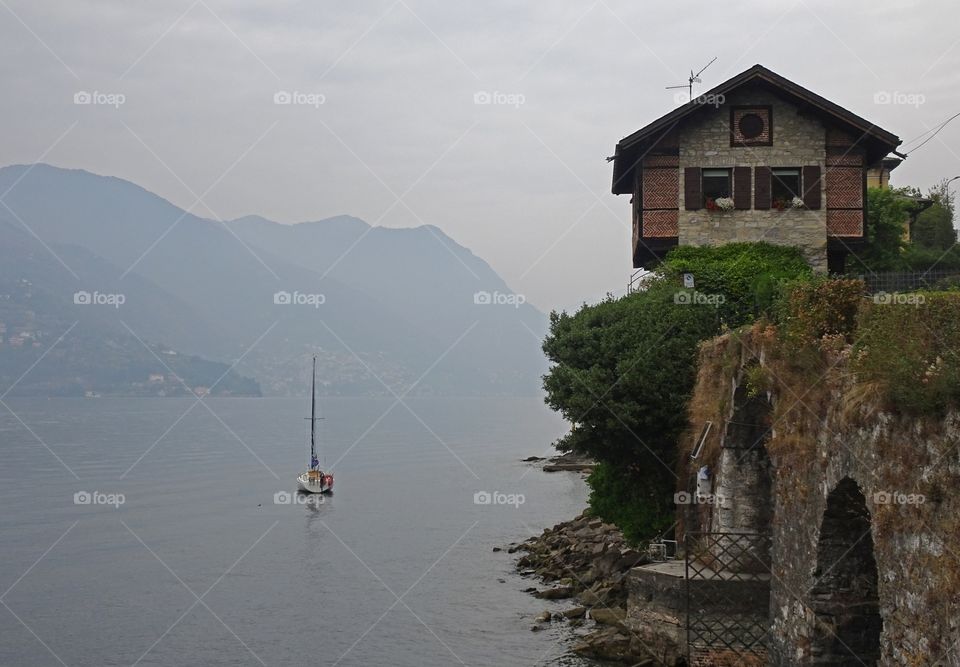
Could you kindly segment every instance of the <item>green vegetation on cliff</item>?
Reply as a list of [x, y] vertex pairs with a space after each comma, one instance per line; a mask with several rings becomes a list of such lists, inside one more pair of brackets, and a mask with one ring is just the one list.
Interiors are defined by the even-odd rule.
[[[811, 274], [800, 250], [767, 244], [734, 244], [715, 248], [679, 248], [669, 255], [662, 269], [638, 292], [583, 307], [575, 314], [553, 313], [543, 349], [553, 366], [544, 378], [547, 404], [571, 423], [571, 432], [557, 443], [558, 449], [587, 454], [600, 463], [589, 479], [591, 510], [605, 520], [617, 523], [629, 540], [640, 541], [667, 529], [674, 521], [673, 494], [677, 486], [677, 440], [687, 428], [686, 408], [695, 380], [699, 343], [718, 334], [725, 326], [738, 327], [770, 308], [779, 283]], [[678, 272], [695, 273], [696, 290], [683, 290]]]

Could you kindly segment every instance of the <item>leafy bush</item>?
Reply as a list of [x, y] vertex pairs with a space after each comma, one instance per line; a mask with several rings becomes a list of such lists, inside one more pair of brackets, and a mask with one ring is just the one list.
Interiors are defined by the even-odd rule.
[[619, 527], [628, 541], [636, 544], [666, 530], [673, 524], [675, 508], [671, 503], [674, 486], [669, 477], [634, 468], [619, 468], [610, 463], [600, 462], [586, 480], [591, 489], [589, 500], [591, 512], [605, 521], [613, 523]]
[[918, 214], [912, 230], [912, 241], [918, 247], [942, 252], [951, 248], [957, 242], [957, 234], [953, 224], [953, 214], [951, 209], [935, 201], [932, 206]]
[[722, 321], [732, 327], [748, 323], [770, 310], [780, 283], [813, 273], [800, 248], [763, 243], [735, 243], [719, 246], [681, 246], [671, 251], [664, 260], [662, 269], [669, 274], [693, 273], [697, 291], [704, 293], [722, 294], [726, 300], [719, 308]]
[[853, 279], [838, 279], [818, 276], [813, 278], [792, 281], [783, 285], [776, 309], [776, 319], [785, 338], [800, 345], [818, 340], [826, 335], [844, 337], [849, 340], [857, 325], [857, 314], [865, 293], [864, 281]]
[[[672, 250], [658, 273], [641, 292], [583, 307], [573, 315], [553, 313], [543, 349], [553, 366], [543, 380], [547, 404], [571, 423], [570, 433], [555, 444], [560, 449], [589, 455], [601, 463], [590, 479], [592, 511], [615, 523], [633, 540], [649, 538], [673, 523], [675, 510], [671, 496], [677, 485], [677, 440], [687, 427], [687, 405], [694, 386], [699, 343], [720, 333], [722, 325], [736, 326], [753, 321], [754, 315], [770, 309], [783, 282], [812, 275], [810, 268], [799, 249], [762, 243], [695, 248], [683, 247]], [[697, 292], [708, 300], [694, 299], [678, 286], [681, 272], [694, 273]], [[708, 299], [721, 294], [725, 301]]]
[[921, 292], [912, 295], [917, 304], [878, 304], [865, 308], [859, 322], [858, 337], [852, 356], [852, 364], [859, 381], [879, 384], [890, 408], [908, 413], [941, 414], [949, 408], [960, 406], [960, 358], [956, 355], [960, 345], [960, 294], [952, 293]]
[[905, 189], [893, 189], [869, 188], [867, 192], [867, 242], [865, 248], [848, 257], [847, 272], [858, 273], [873, 271], [891, 271], [902, 270], [906, 268], [902, 254], [905, 247], [904, 235], [905, 226], [909, 217], [908, 213], [913, 201], [903, 196], [910, 193]]
[[685, 425], [684, 406], [693, 384], [698, 343], [719, 331], [716, 310], [712, 306], [675, 303], [677, 287], [665, 279], [657, 279], [646, 290], [617, 299], [610, 298], [594, 305], [586, 305], [574, 315], [551, 313], [550, 331], [543, 344], [544, 351], [553, 365], [544, 380], [547, 404], [572, 424], [571, 432], [557, 444], [560, 449], [577, 451], [601, 460], [627, 465], [653, 456], [671, 459], [676, 435]]
[[[553, 365], [543, 380], [547, 404], [571, 423], [571, 432], [557, 443], [558, 449], [578, 451], [610, 465], [618, 474], [598, 474], [593, 485], [596, 503], [629, 498], [621, 484], [630, 479], [661, 500], [646, 507], [626, 507], [618, 510], [629, 516], [636, 535], [656, 533], [663, 511], [672, 514], [669, 497], [675, 485], [676, 440], [686, 426], [686, 405], [694, 383], [698, 344], [719, 332], [717, 310], [711, 306], [676, 302], [677, 286], [665, 278], [654, 279], [644, 291], [586, 306], [573, 315], [552, 313], [550, 330], [542, 348]], [[612, 517], [612, 506], [604, 510], [604, 516]], [[606, 483], [615, 484], [609, 489], [603, 488]]]
[[938, 249], [925, 248], [918, 245], [909, 245], [902, 255], [903, 266], [904, 270], [921, 271], [932, 270], [936, 271], [960, 269], [960, 247], [955, 246], [946, 251]]

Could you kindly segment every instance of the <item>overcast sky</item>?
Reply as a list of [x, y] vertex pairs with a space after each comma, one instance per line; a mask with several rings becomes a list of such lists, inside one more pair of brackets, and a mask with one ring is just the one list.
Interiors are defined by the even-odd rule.
[[[253, 213], [287, 223], [348, 213], [384, 226], [435, 225], [485, 259], [518, 291], [542, 309], [573, 306], [623, 289], [631, 270], [629, 197], [610, 195], [610, 156], [618, 139], [674, 108], [674, 92], [663, 87], [685, 82], [688, 72], [719, 56], [704, 75], [703, 90], [759, 62], [910, 141], [960, 110], [960, 10], [955, 2], [815, 1], [699, 3], [610, 0], [571, 2], [384, 0], [349, 2], [222, 0], [0, 0], [2, 164], [42, 161], [129, 179], [195, 213], [225, 219]], [[960, 172], [960, 118], [895, 171], [894, 184], [925, 187]], [[91, 105], [73, 103], [80, 91], [101, 93]], [[280, 91], [291, 93], [293, 104], [274, 104]], [[476, 93], [486, 91], [491, 104], [475, 104]]]

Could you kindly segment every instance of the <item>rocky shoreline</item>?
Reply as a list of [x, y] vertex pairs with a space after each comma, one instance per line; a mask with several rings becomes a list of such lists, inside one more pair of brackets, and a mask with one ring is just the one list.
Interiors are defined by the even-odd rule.
[[536, 456], [531, 456], [523, 460], [524, 462], [535, 463], [546, 461], [542, 466], [543, 472], [562, 472], [560, 471], [588, 473], [592, 471], [596, 464], [592, 459], [572, 452], [571, 452], [547, 458]]
[[578, 639], [572, 650], [580, 656], [641, 666], [657, 664], [637, 638], [625, 627], [627, 593], [626, 576], [631, 568], [649, 561], [646, 555], [628, 545], [618, 528], [590, 515], [585, 511], [580, 516], [544, 530], [542, 534], [506, 548], [508, 553], [525, 552], [517, 559], [516, 567], [521, 575], [538, 578], [545, 586], [525, 589], [539, 599], [568, 602], [570, 607], [560, 610], [546, 610], [537, 616], [531, 630], [539, 631], [548, 623], [566, 623]]

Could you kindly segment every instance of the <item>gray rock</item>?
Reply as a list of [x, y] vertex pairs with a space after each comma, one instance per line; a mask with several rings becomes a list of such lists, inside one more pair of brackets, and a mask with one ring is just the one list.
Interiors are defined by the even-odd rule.
[[569, 619], [581, 618], [586, 614], [587, 608], [580, 606], [582, 607], [575, 607], [566, 610], [562, 612], [562, 616]]
[[552, 588], [541, 590], [534, 593], [534, 596], [541, 599], [564, 599], [572, 597], [574, 594], [574, 589], [570, 586], [560, 586]]

